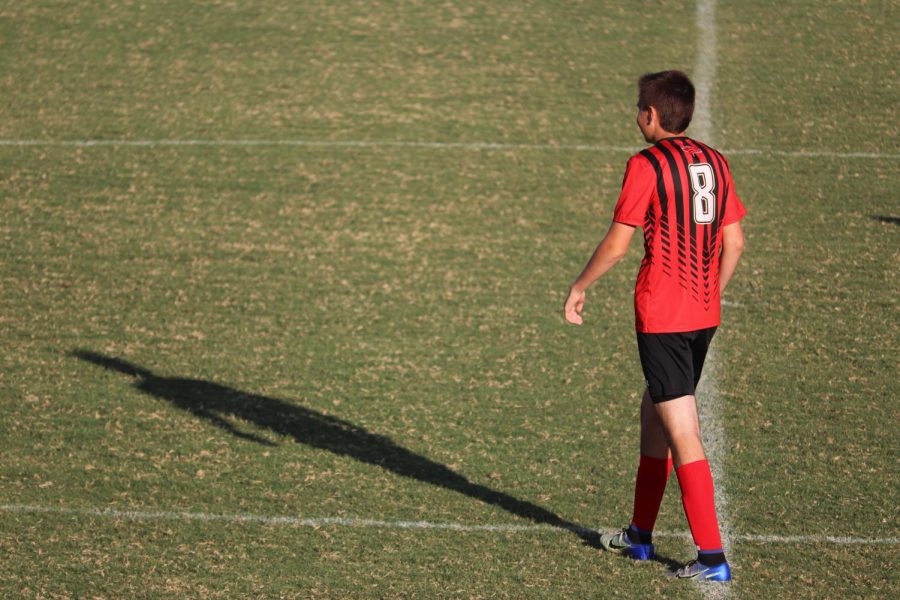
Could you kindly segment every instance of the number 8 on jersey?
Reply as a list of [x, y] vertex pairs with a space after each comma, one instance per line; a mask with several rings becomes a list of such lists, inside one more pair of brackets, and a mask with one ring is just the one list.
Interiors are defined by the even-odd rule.
[[711, 166], [707, 163], [691, 164], [688, 167], [693, 195], [693, 221], [698, 224], [708, 224], [713, 222], [716, 216], [715, 187], [715, 177]]

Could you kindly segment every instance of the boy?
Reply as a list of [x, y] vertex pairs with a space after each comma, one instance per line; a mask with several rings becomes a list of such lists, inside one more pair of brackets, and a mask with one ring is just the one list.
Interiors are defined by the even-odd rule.
[[682, 492], [682, 502], [699, 556], [674, 573], [676, 577], [728, 582], [732, 576], [723, 551], [715, 509], [713, 481], [700, 436], [694, 393], [710, 342], [720, 321], [720, 296], [734, 272], [744, 246], [740, 220], [747, 212], [735, 192], [727, 161], [717, 151], [684, 135], [693, 114], [695, 89], [686, 75], [678, 70], [646, 74], [640, 78], [637, 123], [646, 141], [654, 145], [636, 154], [628, 161], [622, 188], [610, 228], [570, 290], [564, 306], [566, 321], [580, 325], [586, 289], [623, 257], [636, 227], [643, 227], [645, 251], [635, 286], [635, 307], [638, 350], [647, 385], [641, 404], [640, 458], [636, 480], [632, 523], [620, 532], [601, 536], [601, 543], [606, 550], [618, 549], [638, 561], [653, 558], [652, 532], [673, 462]]

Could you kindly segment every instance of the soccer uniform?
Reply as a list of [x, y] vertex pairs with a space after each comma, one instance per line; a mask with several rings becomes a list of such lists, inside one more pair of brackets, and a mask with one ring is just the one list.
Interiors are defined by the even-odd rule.
[[747, 211], [736, 193], [727, 160], [717, 151], [684, 135], [664, 139], [636, 154], [628, 161], [621, 193], [614, 212], [613, 221], [644, 229], [645, 253], [636, 281], [634, 303], [640, 355], [651, 397], [656, 402], [694, 393], [709, 343], [720, 321], [719, 260], [723, 227], [741, 219]]
[[[621, 193], [614, 212], [613, 221], [644, 229], [645, 253], [637, 278], [634, 302], [639, 353], [650, 399], [655, 403], [694, 394], [711, 340], [720, 322], [719, 262], [724, 227], [740, 220], [747, 212], [737, 195], [727, 161], [718, 151], [683, 135], [663, 139], [629, 159]], [[682, 464], [675, 469], [682, 494], [682, 502], [698, 553], [699, 567], [688, 565], [679, 574], [726, 581], [732, 577], [723, 550], [715, 508], [713, 480], [707, 459]], [[636, 479], [632, 524], [617, 537], [600, 538], [609, 545], [616, 540], [636, 559], [644, 560], [653, 556], [652, 533], [672, 466], [672, 457], [641, 455]]]

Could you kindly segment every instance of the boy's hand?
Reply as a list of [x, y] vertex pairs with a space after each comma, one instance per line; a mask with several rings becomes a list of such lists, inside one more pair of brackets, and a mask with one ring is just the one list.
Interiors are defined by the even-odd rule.
[[566, 321], [573, 324], [580, 325], [584, 322], [581, 314], [583, 310], [585, 298], [585, 292], [582, 290], [577, 290], [572, 286], [565, 302], [564, 311]]
[[616, 222], [613, 222], [602, 241], [598, 245], [581, 274], [574, 280], [565, 303], [565, 318], [567, 322], [578, 325], [584, 323], [581, 316], [585, 299], [585, 291], [615, 264], [624, 257], [636, 227]]

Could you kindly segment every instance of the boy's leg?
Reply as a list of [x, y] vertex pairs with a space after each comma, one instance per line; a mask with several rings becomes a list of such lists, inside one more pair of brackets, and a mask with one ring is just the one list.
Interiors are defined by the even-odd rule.
[[640, 415], [641, 430], [640, 437], [640, 459], [636, 477], [632, 520], [629, 530], [629, 536], [634, 543], [651, 544], [653, 531], [672, 465], [672, 460], [664, 429], [648, 392], [645, 391], [641, 404]]
[[694, 539], [699, 551], [698, 562], [690, 564], [675, 574], [679, 577], [699, 577], [721, 581], [730, 580], [730, 570], [724, 557], [715, 509], [713, 482], [700, 435], [700, 427], [694, 394], [700, 376], [707, 350], [717, 328], [713, 327], [692, 332], [674, 333], [637, 333], [639, 353], [651, 400], [671, 453], [682, 492], [682, 501]]
[[675, 469], [685, 464], [706, 458], [700, 434], [700, 426], [695, 397], [691, 395], [687, 395], [677, 398], [658, 402], [653, 405], [673, 457]]
[[714, 566], [725, 562], [715, 508], [713, 481], [700, 436], [699, 420], [694, 396], [690, 395], [657, 403], [655, 407], [670, 445], [679, 482], [682, 492], [682, 501], [694, 541], [698, 548], [700, 562], [705, 565]]
[[652, 533], [672, 464], [665, 433], [648, 392], [644, 393], [640, 410], [640, 420], [641, 424], [640, 443], [641, 454], [635, 482], [633, 513], [631, 524], [620, 532], [603, 534], [600, 538], [601, 545], [608, 550], [621, 550], [636, 560], [647, 560], [653, 557]]
[[642, 455], [663, 459], [671, 459], [671, 454], [664, 428], [656, 409], [650, 397], [649, 392], [645, 391], [643, 395], [640, 411], [640, 451]]

